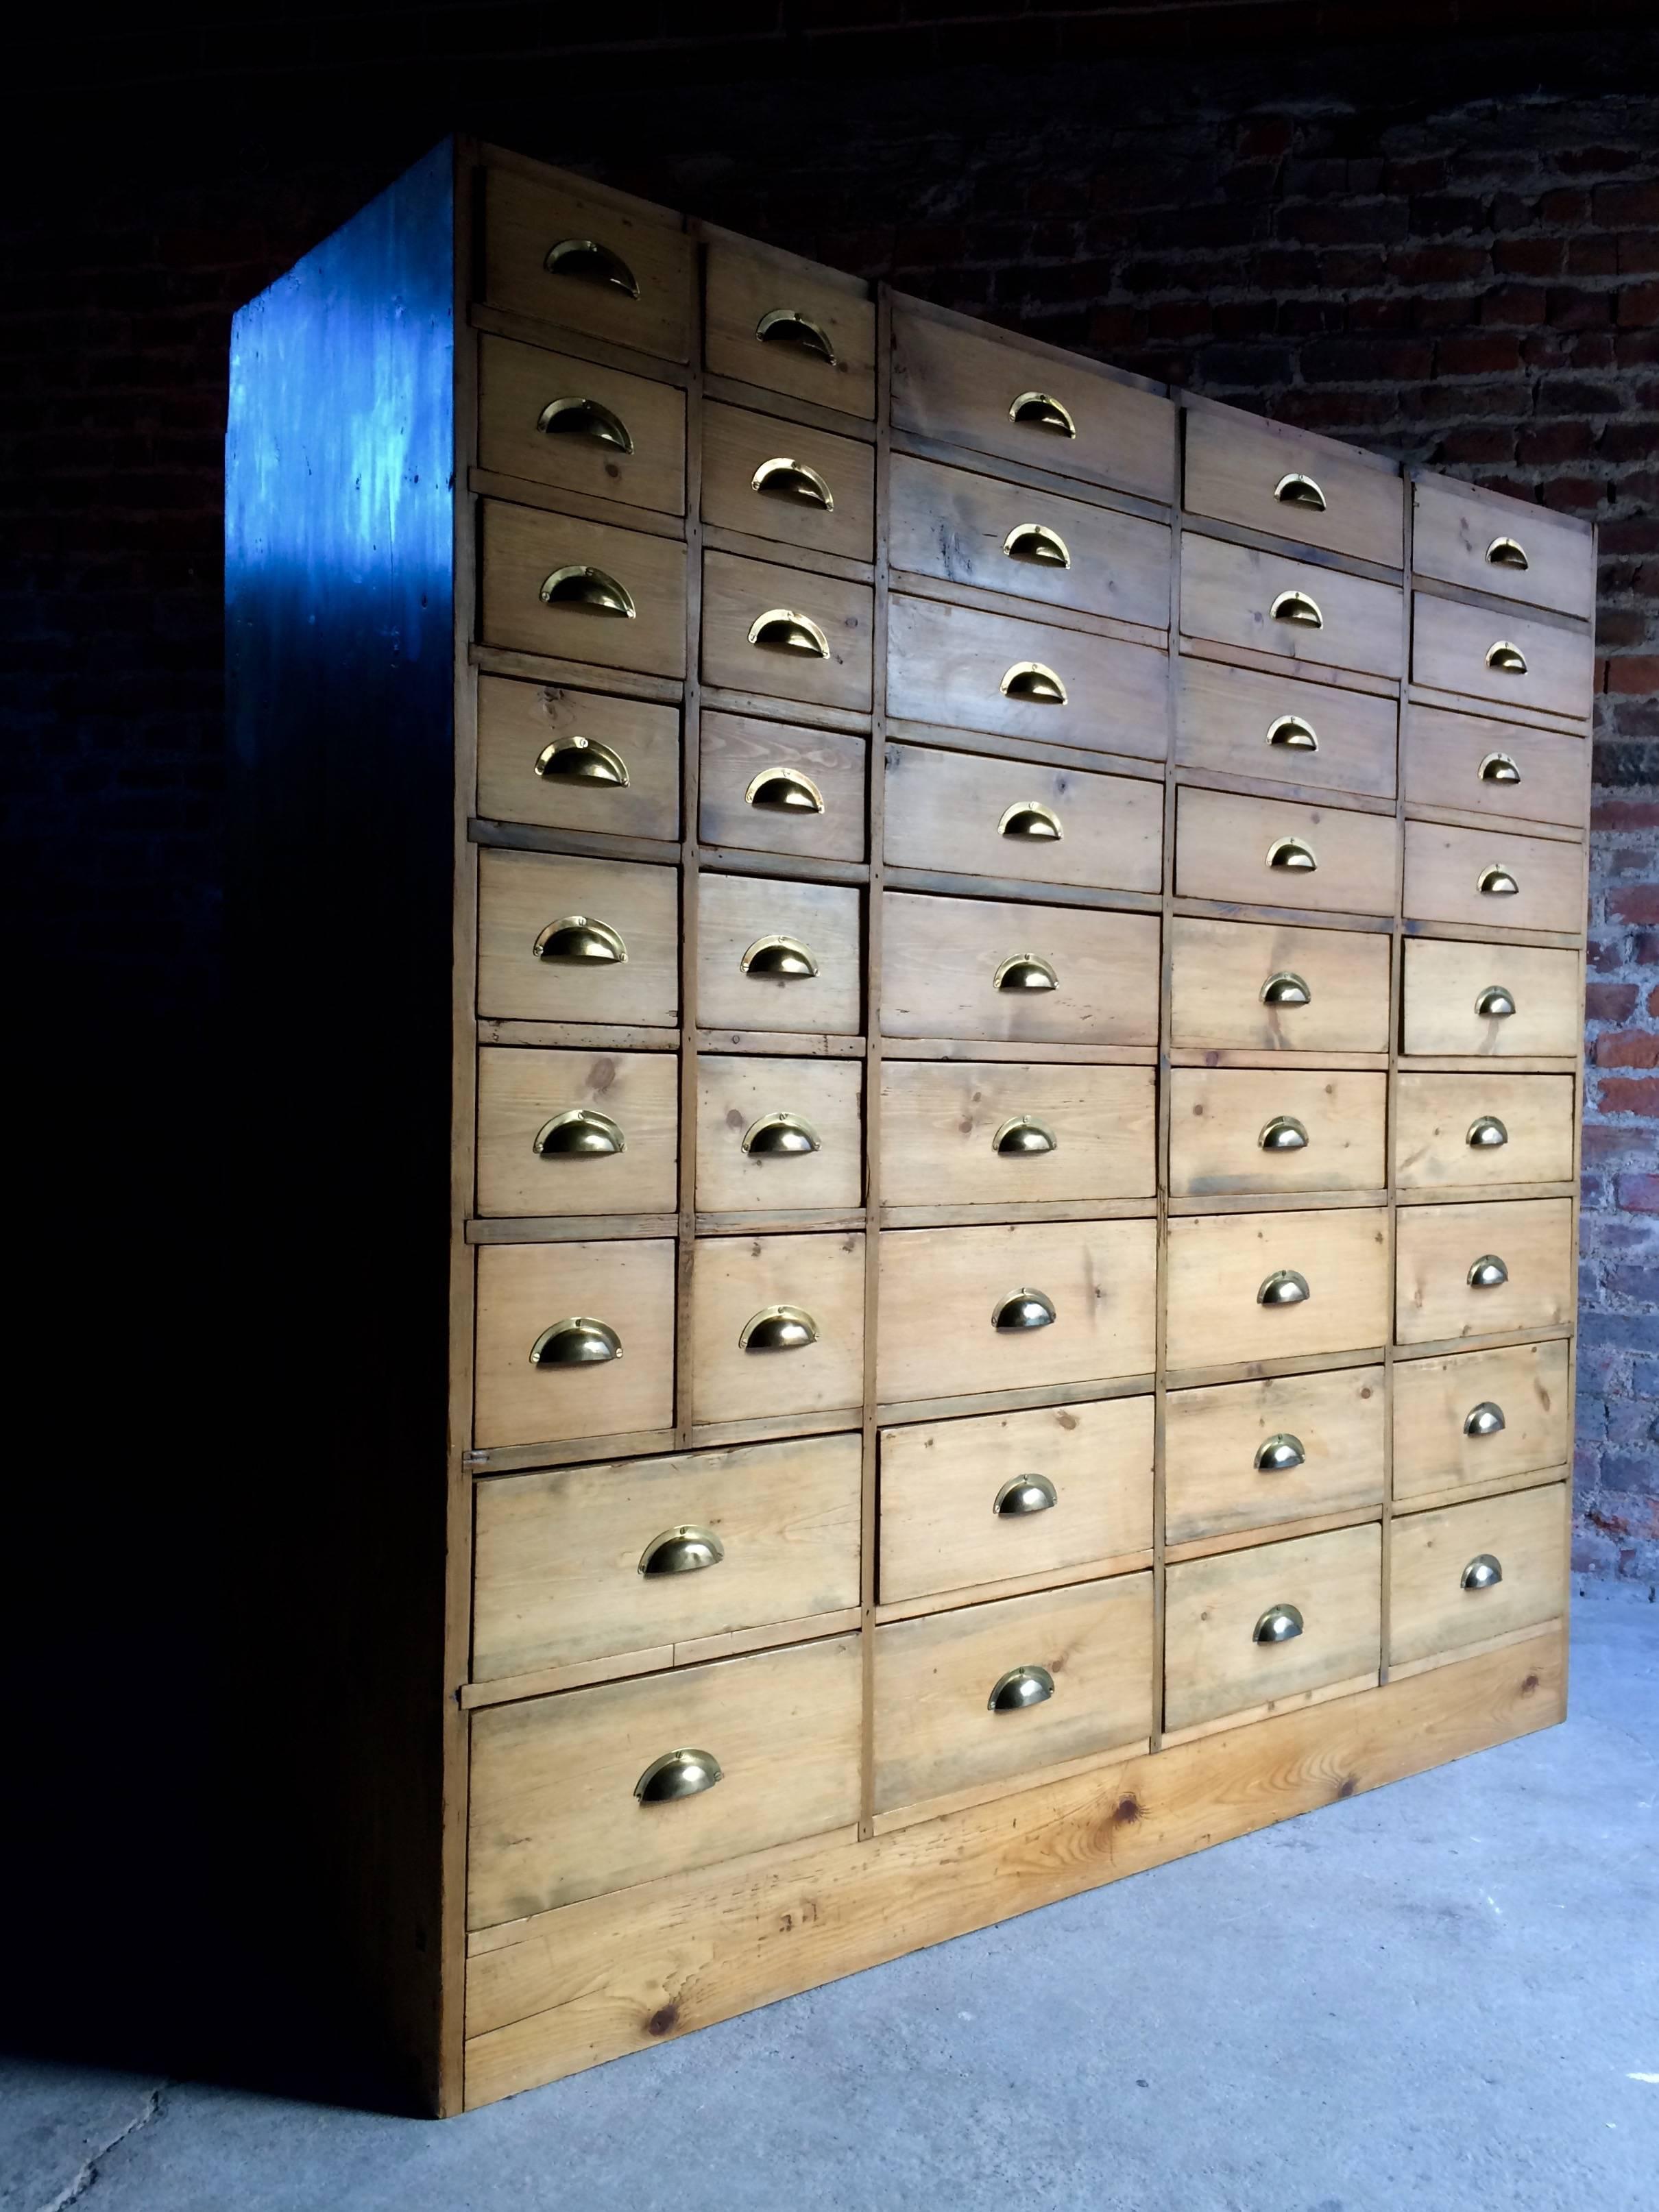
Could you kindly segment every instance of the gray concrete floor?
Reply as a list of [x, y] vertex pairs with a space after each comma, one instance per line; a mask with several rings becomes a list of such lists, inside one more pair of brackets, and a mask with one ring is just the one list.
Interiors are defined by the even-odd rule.
[[1659, 2195], [1659, 1607], [1627, 1595], [1580, 1601], [1568, 1724], [447, 2124], [404, 2121], [96, 2069], [14, 2061], [0, 2076], [0, 2209], [10, 2212], [883, 2212], [928, 2202], [969, 2212], [1655, 2212]]

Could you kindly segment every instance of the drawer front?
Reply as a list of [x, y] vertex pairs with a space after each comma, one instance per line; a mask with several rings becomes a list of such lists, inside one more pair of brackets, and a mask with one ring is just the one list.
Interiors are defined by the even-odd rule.
[[1571, 1258], [1572, 1201], [1562, 1199], [1417, 1206], [1401, 1209], [1397, 1222], [1396, 1341], [1415, 1343], [1572, 1324], [1576, 1308]]
[[704, 683], [741, 692], [861, 712], [872, 707], [872, 587], [716, 551], [705, 552], [701, 662]]
[[887, 1625], [874, 1631], [874, 1808], [878, 1813], [1012, 1778], [1121, 1746], [1143, 1746], [1152, 1733], [1152, 1577], [1144, 1573]]
[[1153, 1406], [1148, 1396], [887, 1429], [881, 1439], [880, 1599], [887, 1603], [1023, 1577], [1053, 1574], [1148, 1549], [1152, 1543]]
[[1565, 1613], [1568, 1600], [1567, 1494], [1565, 1484], [1549, 1486], [1396, 1519], [1394, 1522], [1390, 1572], [1390, 1664], [1401, 1666], [1554, 1620]]
[[478, 1054], [477, 1174], [478, 1212], [484, 1217], [543, 1217], [675, 1210], [678, 1204], [678, 1057], [671, 1053], [613, 1053], [486, 1047]]
[[732, 1631], [801, 1620], [859, 1603], [860, 1439], [851, 1433], [496, 1478], [477, 1486], [472, 1680], [483, 1682], [610, 1655], [644, 1651]]
[[1412, 677], [1418, 684], [1495, 702], [1504, 708], [1533, 708], [1583, 722], [1589, 715], [1593, 678], [1593, 645], [1589, 632], [1568, 630], [1517, 614], [1498, 614], [1418, 592], [1413, 595]]
[[1395, 1097], [1395, 1181], [1402, 1189], [1568, 1182], [1573, 1177], [1574, 1081], [1570, 1076], [1401, 1073]]
[[1170, 600], [1170, 532], [1164, 526], [900, 453], [892, 457], [890, 561], [893, 568], [1167, 631]]
[[862, 738], [708, 710], [702, 717], [699, 820], [704, 846], [802, 854], [861, 862], [866, 853], [866, 742]]
[[1398, 677], [1401, 671], [1403, 618], [1401, 588], [1188, 532], [1182, 540], [1182, 634], [1297, 660], [1386, 677]]
[[[1369, 1525], [1176, 1564], [1167, 1571], [1165, 1602], [1164, 1727], [1171, 1734], [1238, 1713], [1260, 1712], [1376, 1674], [1380, 1662], [1381, 1549], [1379, 1528]], [[1288, 1609], [1300, 1618], [1300, 1632], [1279, 1641], [1262, 1640], [1268, 1616]]]
[[671, 707], [486, 675], [478, 683], [477, 813], [483, 819], [673, 841], [678, 836], [680, 767], [678, 709]]
[[1395, 791], [1395, 702], [1322, 684], [1183, 657], [1177, 664], [1178, 696], [1176, 756], [1178, 763], [1228, 774], [1392, 799]]
[[478, 1012], [486, 1018], [574, 1021], [672, 1028], [678, 1019], [678, 877], [672, 867], [487, 848], [479, 858]]
[[896, 427], [978, 452], [1170, 503], [1176, 496], [1176, 409], [1166, 398], [1113, 380], [1081, 358], [1019, 345], [1000, 335], [947, 325], [901, 306], [893, 317], [892, 416]]
[[1152, 1221], [1020, 1224], [881, 1233], [878, 1374], [878, 1395], [889, 1403], [1071, 1383], [1149, 1373], [1153, 1364], [1155, 1231]]
[[483, 335], [479, 343], [479, 466], [489, 471], [584, 495], [601, 497], [675, 516], [684, 514], [685, 419], [684, 395], [678, 387], [499, 337]]
[[713, 526], [867, 562], [873, 555], [874, 448], [859, 441], [712, 402], [702, 410], [702, 518]]
[[1378, 1366], [1170, 1392], [1167, 1398], [1165, 1458], [1166, 1541], [1173, 1544], [1379, 1504], [1384, 1493], [1385, 1371]]
[[1583, 848], [1579, 843], [1517, 835], [1512, 831], [1458, 829], [1413, 820], [1405, 826], [1404, 912], [1407, 917], [1569, 933], [1583, 930], [1586, 899]]
[[876, 312], [866, 284], [839, 271], [750, 243], [716, 237], [707, 248], [705, 360], [710, 372], [865, 418], [875, 414]]
[[1579, 1057], [1583, 1023], [1579, 955], [1573, 951], [1497, 944], [1415, 939], [1404, 944], [1403, 1050], [1408, 1054]]
[[1462, 1486], [1486, 1485], [1564, 1465], [1572, 1457], [1569, 1346], [1564, 1340], [1396, 1364], [1393, 1375], [1394, 1487], [1396, 1501], [1425, 1498]]
[[1150, 1196], [1156, 1188], [1156, 1093], [1152, 1069], [886, 1060], [882, 1067], [881, 1170], [883, 1201], [890, 1206], [1079, 1202]]
[[1407, 707], [1403, 772], [1407, 803], [1581, 827], [1588, 824], [1590, 802], [1590, 747], [1583, 738], [1417, 706]]
[[1162, 886], [1163, 784], [907, 745], [887, 747], [884, 854], [889, 866], [1157, 894]]
[[817, 1034], [856, 1034], [861, 1024], [861, 894], [856, 890], [766, 878], [704, 874], [698, 878], [698, 1016], [704, 1030]]
[[1382, 1052], [1389, 1047], [1390, 946], [1385, 936], [1176, 917], [1170, 921], [1172, 1042], [1177, 1047], [1252, 1050]]
[[490, 169], [485, 185], [484, 296], [492, 305], [679, 362], [688, 360], [693, 260], [691, 242], [675, 225], [597, 197], [591, 199], [562, 184], [532, 181], [503, 170]]
[[697, 1242], [693, 1259], [691, 1309], [693, 1420], [712, 1422], [858, 1407], [862, 1395], [864, 1351], [864, 1238], [857, 1233], [708, 1238]]
[[894, 719], [983, 731], [1012, 738], [1162, 761], [1167, 751], [1169, 659], [1164, 651], [1041, 623], [894, 593], [889, 609], [888, 712]]
[[1382, 1211], [1358, 1209], [1179, 1217], [1168, 1224], [1168, 1363], [1172, 1370], [1380, 1346], [1387, 1338], [1389, 1299], [1387, 1217]]
[[699, 1060], [696, 1202], [699, 1212], [812, 1207], [851, 1210], [863, 1203], [862, 1061], [848, 1060], [704, 1056]]
[[679, 541], [487, 500], [480, 502], [482, 526], [480, 632], [488, 645], [679, 679], [686, 671], [686, 549]]
[[1360, 914], [1391, 914], [1395, 906], [1398, 829], [1392, 817], [1185, 787], [1178, 794], [1176, 889], [1178, 896]]
[[480, 1247], [477, 1255], [475, 1442], [483, 1448], [611, 1436], [666, 1427], [672, 1422], [676, 1249], [672, 1239]]
[[[471, 1718], [468, 1870], [470, 1926], [478, 1929], [852, 1823], [859, 1817], [861, 1668], [855, 1636], [485, 1708]], [[635, 1790], [659, 1759], [687, 1749], [702, 1753], [720, 1778], [713, 1786], [677, 1799], [641, 1802]]]
[[1387, 1181], [1384, 1136], [1387, 1081], [1384, 1074], [1323, 1071], [1176, 1069], [1170, 1074], [1171, 1103], [1170, 1188], [1174, 1194], [1200, 1196], [1230, 1193], [1380, 1189]]
[[1595, 612], [1594, 534], [1588, 526], [1542, 507], [1480, 492], [1454, 479], [1423, 477], [1414, 483], [1413, 567], [1418, 574], [1492, 595], [1587, 619]]
[[1264, 421], [1241, 410], [1191, 407], [1185, 414], [1185, 508], [1192, 513], [1398, 568], [1403, 560], [1403, 488], [1399, 474], [1367, 457]]
[[1120, 1044], [1156, 1042], [1158, 1000], [1158, 921], [1152, 916], [889, 892], [884, 895], [881, 1020], [885, 1034], [903, 1036]]

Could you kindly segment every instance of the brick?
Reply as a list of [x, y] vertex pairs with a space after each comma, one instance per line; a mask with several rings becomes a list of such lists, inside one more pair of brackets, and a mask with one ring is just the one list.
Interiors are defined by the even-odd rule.
[[1616, 1188], [1618, 1203], [1622, 1207], [1634, 1211], [1659, 1213], [1659, 1172], [1622, 1175], [1617, 1178]]
[[1659, 1077], [1602, 1077], [1596, 1085], [1596, 1103], [1601, 1113], [1659, 1116]]
[[1621, 1031], [1605, 1034], [1597, 1039], [1595, 1052], [1595, 1064], [1598, 1066], [1618, 1066], [1635, 1068], [1659, 1068], [1659, 1031]]
[[1635, 983], [1591, 981], [1586, 986], [1586, 1015], [1589, 1020], [1620, 1023], [1627, 1020], [1635, 1012], [1639, 988]]

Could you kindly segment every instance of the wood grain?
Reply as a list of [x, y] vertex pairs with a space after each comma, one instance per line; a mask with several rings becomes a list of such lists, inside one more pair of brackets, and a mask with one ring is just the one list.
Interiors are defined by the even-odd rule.
[[[483, 1017], [672, 1028], [678, 1018], [678, 884], [676, 872], [667, 867], [525, 852], [491, 850], [480, 854], [477, 1011]], [[535, 949], [543, 932], [555, 923], [575, 917], [601, 922], [621, 936], [625, 957], [613, 963], [547, 961]]]
[[[760, 878], [704, 873], [698, 882], [697, 1009], [700, 1024], [708, 1029], [854, 1035], [861, 1027], [860, 893], [854, 889]], [[817, 965], [811, 975], [775, 975], [744, 969], [744, 957], [763, 938], [784, 935], [807, 949]]]
[[[866, 741], [860, 737], [707, 710], [701, 717], [702, 748], [699, 817], [701, 840], [707, 847], [759, 850], [817, 859], [861, 861], [865, 857]], [[753, 805], [747, 796], [761, 777], [781, 768], [809, 778], [822, 802], [821, 811], [781, 811]]]
[[[863, 1190], [862, 1065], [857, 1060], [703, 1054], [697, 1064], [696, 1202], [700, 1214], [778, 1208], [852, 1210], [861, 1205]], [[768, 1115], [787, 1113], [807, 1122], [818, 1148], [805, 1154], [744, 1151], [744, 1137]]]
[[[1261, 925], [1176, 916], [1169, 922], [1171, 972], [1171, 1038], [1176, 1047], [1311, 1054], [1384, 1051], [1389, 1041], [1389, 945], [1387, 938], [1285, 925]], [[1308, 989], [1305, 1005], [1266, 1004], [1261, 994], [1271, 978], [1293, 973]]]
[[[1405, 826], [1404, 913], [1410, 918], [1471, 923], [1476, 926], [1571, 933], [1583, 929], [1585, 919], [1583, 851], [1577, 844], [1518, 834], [1512, 830], [1455, 828], [1413, 820]], [[1496, 894], [1481, 889], [1482, 876], [1495, 866], [1507, 872], [1519, 888], [1511, 894]]]
[[[888, 791], [884, 847], [889, 866], [1155, 894], [1161, 886], [1163, 792], [1161, 783], [999, 761], [977, 755], [890, 744], [884, 750]], [[1059, 834], [1038, 838], [1008, 834], [1004, 825], [1033, 804], [1042, 808]]]
[[[703, 1424], [859, 1407], [861, 1393], [864, 1339], [863, 1235], [843, 1231], [806, 1235], [759, 1235], [698, 1239], [693, 1255], [690, 1311], [691, 1419]], [[766, 1310], [782, 1304], [809, 1316], [815, 1340], [797, 1349], [749, 1351], [741, 1341], [745, 1326]]]

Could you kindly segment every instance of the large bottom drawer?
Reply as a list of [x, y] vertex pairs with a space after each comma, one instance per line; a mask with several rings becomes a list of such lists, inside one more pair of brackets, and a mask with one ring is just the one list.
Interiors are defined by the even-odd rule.
[[1524, 1491], [1396, 1519], [1391, 1534], [1389, 1663], [1396, 1668], [1462, 1649], [1554, 1620], [1565, 1611], [1568, 1583], [1567, 1498], [1565, 1483]]

